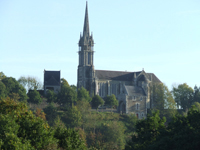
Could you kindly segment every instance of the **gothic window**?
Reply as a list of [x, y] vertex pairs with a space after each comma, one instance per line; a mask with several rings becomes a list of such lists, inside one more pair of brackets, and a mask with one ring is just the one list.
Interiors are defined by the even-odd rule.
[[91, 55], [92, 54], [88, 53], [88, 62], [89, 66], [91, 62]]
[[140, 106], [140, 104], [138, 103], [136, 103], [136, 110], [139, 110]]

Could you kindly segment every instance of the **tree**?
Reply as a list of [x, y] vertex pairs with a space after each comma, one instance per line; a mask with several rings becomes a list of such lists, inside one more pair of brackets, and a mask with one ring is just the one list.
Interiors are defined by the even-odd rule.
[[58, 116], [57, 109], [54, 105], [53, 103], [50, 103], [48, 106], [43, 109], [43, 110], [46, 115], [46, 119], [48, 122], [51, 127], [53, 125], [56, 118]]
[[48, 104], [49, 103], [56, 102], [57, 100], [57, 94], [52, 90], [48, 90], [46, 96]]
[[36, 89], [37, 90], [42, 88], [42, 83], [39, 81], [40, 80], [35, 77], [28, 76], [28, 77], [21, 76], [18, 80], [19, 83], [26, 89], [27, 89], [27, 91]]
[[98, 95], [95, 95], [92, 99], [92, 108], [93, 106], [96, 110], [101, 104], [102, 106], [104, 103], [103, 99]]
[[76, 93], [70, 86], [64, 85], [61, 87], [61, 89], [58, 94], [57, 100], [56, 102], [61, 105], [70, 105], [70, 106], [75, 102], [77, 101], [77, 97]]
[[168, 89], [167, 86], [162, 83], [151, 83], [150, 87], [151, 99], [153, 106], [155, 109], [162, 110], [165, 108], [166, 109], [176, 109], [176, 104], [171, 93]]
[[40, 118], [35, 116], [31, 111], [29, 111], [25, 103], [18, 102], [13, 100], [9, 98], [1, 100], [0, 101], [0, 139], [3, 143], [0, 149], [49, 149], [53, 147], [55, 145], [57, 148], [57, 141], [58, 140], [53, 137], [53, 133], [49, 126], [44, 120]]
[[40, 104], [42, 101], [42, 99], [39, 92], [38, 91], [34, 89], [33, 91], [29, 90], [28, 94], [27, 94], [29, 98], [28, 101], [29, 103]]
[[81, 100], [77, 101], [77, 102], [76, 106], [78, 110], [79, 110], [81, 114], [82, 124], [82, 129], [85, 130], [83, 129], [88, 128], [88, 125], [89, 127], [91, 123], [90, 121], [91, 107], [88, 101], [79, 101]]
[[89, 94], [89, 92], [84, 88], [82, 87], [78, 89], [77, 98], [79, 100], [85, 100], [89, 102], [91, 102], [92, 99], [91, 98]]
[[33, 150], [38, 149], [43, 150], [41, 149], [48, 150], [56, 150], [60, 148], [65, 149], [73, 150], [74, 149], [86, 149], [86, 146], [84, 142], [81, 138], [78, 132], [73, 129], [68, 129], [59, 125], [52, 128], [48, 125], [46, 121], [39, 117], [37, 117], [30, 111], [28, 109], [25, 103], [19, 102], [9, 98], [0, 100], [0, 149], [24, 149]]
[[183, 109], [187, 111], [191, 106], [193, 102], [193, 94], [194, 92], [192, 88], [190, 87], [185, 83], [183, 84], [178, 85], [178, 87], [173, 87], [173, 90], [172, 90], [175, 100], [177, 104], [177, 106], [181, 106]]
[[106, 149], [114, 149], [119, 150], [124, 149], [125, 143], [124, 127], [122, 123], [121, 122], [113, 121], [112, 122], [106, 123], [101, 124], [100, 129], [101, 134], [103, 135], [102, 140], [103, 142], [104, 140], [103, 148]]
[[113, 109], [113, 106], [118, 106], [118, 101], [113, 93], [111, 96], [107, 96], [105, 100], [105, 105], [111, 106]]
[[199, 102], [200, 104], [200, 87], [198, 88], [195, 84], [193, 97], [193, 102]]
[[72, 107], [68, 106], [67, 105], [67, 109], [62, 118], [63, 121], [68, 128], [72, 128], [79, 127], [82, 125], [82, 115], [78, 109], [77, 108], [77, 107], [72, 105]]
[[5, 98], [6, 96], [6, 87], [3, 82], [0, 81], [0, 98]]
[[61, 87], [66, 86], [68, 86], [69, 88], [69, 84], [66, 79], [62, 78], [61, 79]]
[[165, 129], [165, 124], [166, 120], [164, 116], [162, 120], [159, 116], [159, 111], [155, 111], [152, 116], [148, 115], [146, 120], [141, 120], [137, 122], [136, 127], [136, 134], [133, 135], [131, 141], [128, 142], [125, 148], [125, 150], [145, 150], [147, 146], [155, 141], [159, 135], [160, 135], [161, 131]]
[[79, 134], [77, 130], [76, 132], [75, 129], [68, 129], [64, 127], [65, 128], [58, 126], [57, 126], [55, 130], [55, 132], [54, 137], [59, 140], [58, 143], [59, 147], [60, 147], [67, 150], [73, 150], [77, 149], [78, 150], [78, 149], [85, 150], [87, 149], [85, 142], [81, 139]]
[[0, 72], [0, 80], [1, 80], [6, 77], [4, 73], [2, 72]]
[[18, 94], [20, 98], [18, 99], [21, 101], [27, 100], [28, 97], [27, 97], [25, 88], [17, 82], [14, 78], [10, 77], [6, 77], [1, 80], [4, 85], [5, 85], [6, 89], [4, 91], [5, 97], [12, 95], [14, 93]]

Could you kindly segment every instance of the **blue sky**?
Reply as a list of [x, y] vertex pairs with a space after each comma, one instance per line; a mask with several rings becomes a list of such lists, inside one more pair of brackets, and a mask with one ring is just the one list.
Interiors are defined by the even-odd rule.
[[[102, 70], [135, 71], [141, 71], [143, 67], [146, 72], [153, 73], [171, 89], [172, 84], [186, 83], [192, 87], [195, 85], [200, 86], [199, 76], [200, 72], [199, 66], [200, 62], [200, 0], [169, 0], [165, 1], [161, 0], [89, 0], [88, 5], [90, 29], [93, 34], [95, 45], [94, 63], [95, 69]], [[43, 83], [43, 70], [61, 70], [61, 77], [64, 77], [71, 84], [76, 84], [77, 80], [78, 52], [78, 43], [80, 35], [83, 29], [83, 25], [86, 1], [80, 0], [75, 0], [71, 1], [67, 0], [31, 0], [0, 0], [0, 48], [1, 52], [0, 57], [0, 71], [3, 71], [7, 76], [11, 76], [17, 79], [21, 76], [31, 76], [36, 77]]]

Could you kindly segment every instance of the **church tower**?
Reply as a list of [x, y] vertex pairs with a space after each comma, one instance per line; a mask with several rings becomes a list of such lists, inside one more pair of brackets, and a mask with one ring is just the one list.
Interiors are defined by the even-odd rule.
[[78, 50], [79, 57], [78, 74], [78, 79], [77, 88], [79, 88], [83, 87], [86, 89], [92, 94], [92, 91], [94, 91], [93, 87], [95, 86], [91, 85], [94, 83], [94, 74], [93, 57], [94, 52], [93, 50], [94, 42], [92, 34], [91, 36], [89, 30], [89, 25], [88, 10], [87, 1], [86, 3], [85, 16], [84, 23], [83, 32], [82, 36], [80, 33], [79, 47], [79, 52]]

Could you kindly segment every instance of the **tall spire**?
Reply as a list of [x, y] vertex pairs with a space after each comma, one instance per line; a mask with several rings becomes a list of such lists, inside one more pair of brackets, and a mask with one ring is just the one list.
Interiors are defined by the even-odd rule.
[[88, 38], [90, 34], [89, 31], [89, 24], [88, 11], [87, 1], [86, 2], [85, 16], [84, 25], [83, 32], [83, 36], [87, 38]]

